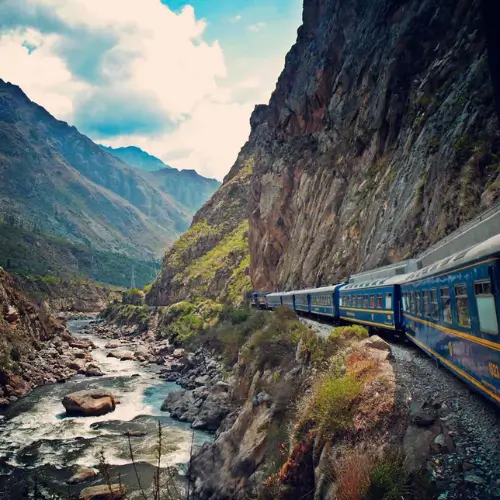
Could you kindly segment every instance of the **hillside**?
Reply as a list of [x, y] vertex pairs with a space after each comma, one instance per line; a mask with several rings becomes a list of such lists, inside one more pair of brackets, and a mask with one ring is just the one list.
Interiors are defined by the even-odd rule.
[[214, 194], [221, 184], [219, 181], [201, 176], [194, 170], [180, 170], [170, 168], [144, 174], [150, 183], [176, 200], [189, 214], [194, 215], [199, 208]]
[[102, 150], [118, 158], [128, 165], [143, 171], [152, 172], [167, 168], [168, 169], [172, 168], [156, 157], [147, 153], [140, 148], [133, 146], [115, 148], [98, 145]]
[[101, 145], [101, 149], [111, 154], [130, 166], [142, 171], [145, 178], [154, 186], [171, 197], [191, 216], [211, 197], [220, 185], [219, 181], [201, 176], [195, 170], [178, 170], [164, 163], [159, 159], [134, 146], [117, 148], [106, 147]]
[[494, 203], [500, 194], [499, 135], [480, 2], [476, 0], [391, 2], [386, 0], [343, 2], [339, 0], [304, 0], [303, 23], [268, 106], [258, 106], [252, 117], [252, 132], [247, 146], [255, 157], [255, 171], [249, 196], [251, 273], [255, 289], [308, 286], [335, 282], [353, 272], [390, 263], [415, 255]]
[[190, 217], [172, 198], [152, 185], [138, 172], [102, 150], [88, 138], [66, 123], [57, 120], [41, 107], [30, 101], [20, 88], [0, 80], [0, 173], [2, 180], [0, 187], [0, 210], [7, 215], [35, 225], [43, 232], [55, 234], [76, 243], [93, 246], [99, 250], [116, 252], [139, 258], [147, 258], [160, 252], [188, 227]]
[[5, 224], [0, 216], [0, 266], [9, 272], [21, 276], [39, 276], [47, 278], [59, 277], [67, 279], [84, 277], [93, 281], [123, 287], [130, 287], [132, 268], [134, 269], [136, 285], [142, 287], [151, 282], [155, 278], [158, 266], [157, 260], [141, 260], [121, 254], [97, 250], [91, 247], [72, 243], [66, 240], [38, 232], [33, 232], [33, 228], [17, 225]]
[[254, 165], [252, 158], [243, 147], [235, 165], [225, 178], [223, 184], [212, 197], [195, 215], [191, 227], [165, 254], [161, 271], [147, 298], [149, 305], [161, 305], [170, 304], [186, 299], [194, 300], [201, 298], [220, 299], [226, 302], [239, 303], [251, 288], [249, 273], [250, 257], [248, 247], [248, 224], [246, 216], [247, 202]]

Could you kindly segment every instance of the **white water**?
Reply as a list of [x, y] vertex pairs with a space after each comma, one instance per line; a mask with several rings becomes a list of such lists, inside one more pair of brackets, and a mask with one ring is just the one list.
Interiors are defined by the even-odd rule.
[[[57, 471], [62, 471], [75, 466], [96, 467], [101, 449], [109, 465], [125, 465], [131, 463], [128, 440], [123, 434], [128, 430], [147, 432], [145, 437], [131, 438], [135, 461], [156, 464], [157, 426], [159, 421], [162, 426], [162, 465], [184, 465], [189, 459], [192, 443], [197, 447], [211, 438], [205, 433], [192, 431], [188, 424], [176, 422], [160, 411], [161, 404], [168, 393], [180, 389], [176, 384], [163, 382], [154, 369], [144, 367], [134, 361], [122, 361], [106, 357], [108, 352], [103, 348], [107, 341], [91, 336], [87, 336], [99, 347], [91, 353], [106, 376], [87, 379], [80, 376], [64, 384], [58, 384], [37, 389], [30, 395], [11, 406], [0, 420], [0, 491], [2, 487], [2, 474], [9, 475], [16, 471], [42, 468], [57, 475]], [[66, 417], [61, 401], [66, 394], [74, 391], [95, 388], [109, 389], [121, 402], [112, 413], [97, 417]], [[71, 327], [75, 333], [85, 322], [72, 322]]]

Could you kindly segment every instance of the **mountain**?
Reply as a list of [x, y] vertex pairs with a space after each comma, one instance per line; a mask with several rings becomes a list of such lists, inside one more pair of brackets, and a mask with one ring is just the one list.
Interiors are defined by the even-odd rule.
[[[303, 22], [268, 105], [257, 105], [251, 117], [251, 134], [220, 189], [198, 212], [189, 231], [166, 254], [161, 272], [148, 297], [150, 303], [160, 305], [199, 295], [227, 299], [228, 281], [233, 274], [242, 294], [249, 287], [245, 277], [249, 272], [254, 289], [266, 290], [314, 286], [338, 282], [352, 273], [412, 257], [490, 206], [500, 197], [500, 139], [479, 0], [444, 1], [412, 0], [404, 2], [356, 0], [304, 0]], [[226, 245], [236, 230], [248, 224], [248, 249], [244, 232], [231, 259]], [[211, 261], [210, 274], [200, 271]], [[215, 257], [218, 253], [224, 256], [219, 262]]]
[[480, 0], [439, 1], [427, 0], [390, 1], [386, 0], [304, 0], [303, 22], [268, 106], [258, 106], [251, 119], [250, 151], [257, 159], [249, 200], [249, 237], [253, 286], [259, 289], [311, 286], [337, 282], [352, 273], [399, 261], [415, 255], [488, 208], [500, 197], [500, 138]]
[[105, 152], [75, 128], [57, 120], [43, 108], [29, 100], [19, 87], [0, 80], [0, 211], [7, 217], [37, 228], [40, 232], [55, 234], [72, 242], [103, 251], [122, 253], [131, 257], [149, 260], [170, 245], [189, 224], [190, 216], [172, 197], [154, 186], [135, 169], [131, 168], [115, 157]]
[[188, 213], [194, 215], [199, 208], [214, 194], [221, 184], [219, 181], [201, 176], [194, 170], [179, 170], [172, 168], [159, 170], [155, 172], [150, 172], [143, 174], [151, 183], [163, 192], [169, 195], [185, 208]]
[[99, 145], [100, 148], [118, 158], [128, 165], [143, 171], [152, 172], [164, 169], [170, 169], [173, 168], [163, 162], [158, 158], [149, 154], [136, 146], [132, 146], [115, 148]]
[[134, 146], [113, 149], [100, 145], [101, 149], [115, 156], [128, 165], [143, 171], [143, 175], [155, 186], [163, 192], [169, 195], [185, 209], [188, 214], [193, 215], [214, 193], [220, 185], [220, 181], [203, 177], [193, 170], [178, 170], [163, 163], [161, 160]]

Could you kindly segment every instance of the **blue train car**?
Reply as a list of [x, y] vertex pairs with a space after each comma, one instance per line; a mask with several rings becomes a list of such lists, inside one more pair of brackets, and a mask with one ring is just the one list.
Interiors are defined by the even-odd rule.
[[282, 306], [290, 308], [294, 310], [295, 310], [295, 304], [294, 293], [292, 292], [283, 292], [279, 295], [281, 295]]
[[310, 305], [310, 292], [315, 290], [313, 289], [305, 289], [303, 290], [295, 291], [291, 292], [294, 297], [294, 307], [295, 311], [300, 312], [309, 313], [311, 312]]
[[256, 307], [262, 309], [267, 309], [267, 301], [266, 297], [268, 293], [269, 292], [261, 292], [253, 291], [251, 295], [251, 303], [252, 307]]
[[309, 293], [310, 313], [317, 315], [330, 317], [338, 320], [339, 314], [338, 306], [339, 302], [338, 298], [340, 289], [345, 283], [336, 285], [328, 286], [310, 290]]
[[280, 292], [273, 292], [275, 293], [271, 293], [266, 296], [267, 302], [267, 307], [270, 309], [274, 309], [281, 306], [282, 304], [282, 293]]
[[402, 332], [404, 327], [403, 319], [400, 305], [401, 301], [401, 290], [400, 285], [405, 279], [406, 275], [402, 275], [393, 277], [369, 282], [354, 284], [349, 284], [340, 288], [339, 293], [339, 318], [345, 321], [396, 332]]
[[500, 349], [499, 328], [500, 306], [500, 234], [482, 243], [409, 275], [407, 282], [402, 286], [403, 300], [403, 312], [407, 336], [417, 345], [465, 381], [496, 403], [500, 405]]

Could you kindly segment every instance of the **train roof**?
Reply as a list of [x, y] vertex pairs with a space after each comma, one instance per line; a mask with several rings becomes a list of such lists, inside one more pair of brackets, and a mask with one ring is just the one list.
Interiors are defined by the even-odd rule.
[[362, 289], [379, 287], [404, 283], [408, 280], [408, 274], [404, 274], [402, 275], [398, 275], [383, 279], [375, 280], [362, 283], [349, 284], [343, 287], [342, 290], [343, 291]]
[[268, 297], [272, 297], [284, 295], [280, 292], [271, 292], [273, 293], [269, 293], [265, 296]]
[[334, 291], [343, 284], [335, 284], [337, 285], [322, 286], [324, 287], [314, 288], [310, 288], [308, 289], [298, 290], [290, 293], [298, 294], [319, 293], [333, 292]]
[[500, 254], [500, 234], [492, 237], [479, 244], [473, 246], [463, 251], [455, 253], [451, 256], [441, 260], [418, 271], [409, 274], [406, 281], [413, 281], [436, 274], [438, 274], [469, 262], [478, 260], [485, 257], [493, 255], [497, 253]]

